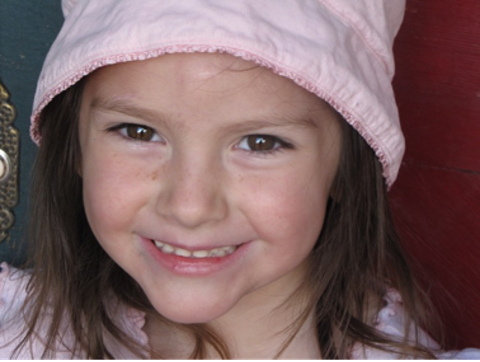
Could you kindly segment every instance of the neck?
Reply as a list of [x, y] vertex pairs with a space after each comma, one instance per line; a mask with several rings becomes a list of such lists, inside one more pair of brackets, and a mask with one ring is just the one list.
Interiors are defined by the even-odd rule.
[[257, 311], [250, 309], [238, 315], [239, 318], [216, 321], [211, 324], [223, 337], [229, 348], [232, 359], [271, 359], [275, 358], [286, 359], [316, 359], [320, 358], [313, 313], [303, 315], [305, 310], [295, 303], [287, 303], [287, 304], [270, 308], [264, 304], [265, 310]]
[[[233, 359], [320, 359], [320, 354], [315, 327], [315, 319], [312, 311], [308, 311], [308, 297], [299, 292], [289, 300], [290, 293], [268, 288], [260, 290], [253, 295], [245, 297], [239, 301], [233, 310], [207, 325], [224, 341]], [[160, 323], [157, 318], [147, 318], [145, 331], [149, 337], [151, 346], [161, 353], [162, 357], [171, 359], [178, 358], [185, 359], [189, 357], [195, 344], [194, 339], [190, 333], [186, 332], [186, 328]], [[221, 356], [208, 344], [205, 357], [215, 359]]]

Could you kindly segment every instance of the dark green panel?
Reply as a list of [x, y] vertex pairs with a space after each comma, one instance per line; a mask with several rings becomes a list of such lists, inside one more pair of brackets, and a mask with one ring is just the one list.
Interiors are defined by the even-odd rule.
[[[45, 55], [59, 30], [63, 21], [61, 10], [60, 0], [0, 0], [0, 78], [11, 94], [11, 101], [17, 109], [18, 115], [15, 123], [21, 134], [20, 175], [20, 198], [19, 205], [15, 208], [16, 222], [11, 232], [10, 241], [0, 244], [0, 259], [18, 264], [23, 253], [21, 246], [23, 242], [26, 219], [30, 175], [34, 156], [36, 152], [36, 147], [30, 139], [28, 133], [30, 116], [36, 83]], [[16, 253], [20, 255], [16, 262], [14, 261]]]

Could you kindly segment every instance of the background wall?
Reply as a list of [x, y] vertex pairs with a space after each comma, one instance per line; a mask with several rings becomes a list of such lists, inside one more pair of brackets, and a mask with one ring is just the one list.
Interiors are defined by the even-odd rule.
[[405, 19], [395, 44], [397, 67], [394, 85], [407, 144], [407, 150], [399, 177], [391, 192], [391, 199], [396, 218], [396, 223], [406, 248], [422, 268], [423, 272], [422, 280], [428, 289], [446, 324], [449, 348], [473, 346], [480, 347], [480, 0], [408, 0]]
[[22, 258], [23, 252], [21, 247], [26, 216], [28, 193], [28, 187], [33, 159], [36, 152], [36, 147], [30, 139], [28, 134], [29, 120], [36, 83], [45, 55], [59, 30], [63, 21], [60, 4], [60, 0], [0, 0], [0, 78], [11, 95], [10, 101], [16, 107], [18, 115], [15, 123], [21, 134], [20, 177], [20, 196], [19, 205], [15, 208], [16, 222], [11, 232], [11, 240], [0, 244], [0, 259], [18, 264]]

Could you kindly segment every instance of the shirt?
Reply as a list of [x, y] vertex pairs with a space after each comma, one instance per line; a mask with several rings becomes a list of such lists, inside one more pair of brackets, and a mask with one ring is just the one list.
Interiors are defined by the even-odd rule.
[[[0, 266], [0, 359], [10, 359], [21, 337], [25, 323], [21, 308], [27, 296], [26, 286], [30, 277], [29, 272], [14, 268], [3, 262]], [[403, 308], [400, 294], [396, 290], [390, 289], [384, 297], [386, 304], [379, 312], [375, 318], [374, 325], [378, 330], [393, 337], [402, 337], [404, 328], [405, 312]], [[145, 323], [145, 313], [116, 302], [112, 299], [112, 304], [109, 309], [111, 313], [111, 318], [118, 327], [141, 346], [148, 347], [148, 337], [142, 329]], [[437, 345], [425, 332], [420, 331], [419, 341], [428, 348], [440, 359], [480, 359], [480, 349], [467, 349], [460, 351], [441, 351]], [[75, 340], [72, 332], [66, 323], [60, 327], [62, 332], [55, 346], [55, 353], [53, 357], [58, 359], [85, 358], [84, 352], [78, 351], [72, 352]], [[39, 359], [45, 349], [42, 340], [48, 329], [48, 322], [39, 325], [38, 333], [30, 341], [28, 348], [23, 348], [15, 358], [24, 359]], [[394, 352], [385, 352], [356, 343], [353, 347], [351, 353], [351, 359], [395, 359], [399, 357]], [[104, 343], [117, 359], [134, 359], [138, 356], [133, 355], [128, 349], [106, 333]], [[47, 314], [45, 321], [49, 321]]]

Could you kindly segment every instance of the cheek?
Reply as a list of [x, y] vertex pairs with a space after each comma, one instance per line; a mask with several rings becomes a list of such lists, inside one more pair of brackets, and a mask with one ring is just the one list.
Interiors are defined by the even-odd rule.
[[83, 196], [86, 214], [93, 231], [99, 240], [103, 234], [109, 233], [129, 226], [138, 210], [142, 208], [142, 202], [146, 198], [141, 196], [147, 191], [146, 183], [148, 171], [142, 170], [142, 165], [136, 165], [125, 158], [119, 157], [118, 154], [98, 151], [93, 154], [86, 153], [82, 167], [83, 189]]
[[313, 174], [309, 169], [275, 175], [271, 178], [260, 180], [252, 180], [243, 195], [245, 208], [249, 208], [246, 212], [251, 222], [263, 238], [285, 243], [300, 249], [306, 248], [310, 251], [317, 239], [322, 227], [329, 194], [329, 182], [328, 177], [321, 174]]

